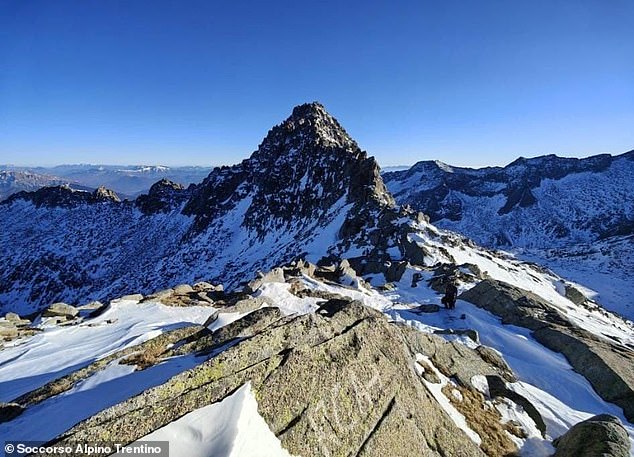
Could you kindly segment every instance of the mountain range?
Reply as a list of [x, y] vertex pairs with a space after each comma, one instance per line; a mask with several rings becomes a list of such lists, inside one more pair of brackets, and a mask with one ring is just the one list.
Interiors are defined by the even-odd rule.
[[169, 167], [157, 165], [133, 165], [129, 166], [78, 164], [74, 165], [60, 165], [52, 167], [22, 167], [10, 165], [0, 165], [0, 201], [19, 191], [31, 191], [41, 187], [67, 184], [78, 190], [93, 190], [103, 186], [113, 190], [122, 198], [132, 199], [139, 195], [148, 191], [152, 184], [162, 179], [166, 179], [186, 185], [202, 181], [211, 171], [211, 167], [186, 166], [176, 167]]
[[631, 298], [634, 293], [631, 279], [634, 271], [634, 151], [615, 156], [605, 154], [582, 159], [564, 158], [551, 155], [529, 159], [519, 158], [507, 166], [478, 169], [455, 167], [436, 161], [419, 162], [407, 170], [384, 173], [384, 180], [397, 201], [427, 214], [434, 225], [464, 234], [484, 246], [513, 251], [522, 258], [549, 266], [563, 276], [581, 283], [598, 292], [597, 299], [609, 308], [634, 319], [634, 307]]
[[[290, 117], [271, 129], [253, 154], [239, 164], [214, 168], [201, 183], [184, 186], [163, 178], [134, 200], [123, 200], [107, 187], [85, 192], [66, 185], [16, 193], [0, 204], [0, 309], [7, 314], [0, 322], [5, 341], [0, 357], [0, 440], [36, 439], [61, 446], [110, 441], [138, 445], [145, 440], [169, 440], [172, 455], [362, 455], [496, 456], [599, 455], [628, 456], [634, 435], [634, 323], [604, 309], [586, 288], [537, 264], [477, 244], [470, 238], [432, 224], [464, 212], [420, 212], [403, 196], [445, 176], [430, 165], [420, 165], [417, 179], [399, 181], [389, 172], [383, 179], [378, 165], [318, 102], [295, 106]], [[540, 197], [526, 171], [519, 197], [502, 182], [481, 184], [502, 203], [495, 213], [501, 216], [536, 205]], [[450, 282], [460, 290], [455, 311], [441, 308], [439, 300]], [[603, 227], [606, 240], [629, 235], [610, 232], [609, 226], [623, 224], [616, 209]]]

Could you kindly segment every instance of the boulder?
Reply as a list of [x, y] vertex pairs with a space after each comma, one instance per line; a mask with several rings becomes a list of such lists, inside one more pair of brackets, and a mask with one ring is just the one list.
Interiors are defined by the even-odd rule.
[[10, 321], [2, 320], [4, 321], [0, 321], [0, 340], [10, 340], [14, 339], [18, 337], [18, 329], [14, 323]]
[[575, 425], [566, 433], [552, 442], [556, 449], [554, 457], [630, 457], [631, 446], [628, 434], [618, 418], [612, 415], [602, 414], [591, 418]]
[[5, 319], [9, 322], [10, 322], [17, 327], [23, 327], [27, 326], [31, 324], [31, 320], [21, 318], [17, 313], [14, 313], [10, 312], [5, 315]]
[[61, 302], [57, 302], [49, 306], [42, 314], [43, 317], [60, 317], [68, 319], [72, 319], [78, 316], [79, 310], [75, 307], [65, 303]]
[[198, 282], [193, 285], [193, 290], [197, 292], [221, 292], [225, 289], [224, 288], [222, 284], [216, 285], [214, 285], [210, 283], [202, 281]]
[[266, 273], [258, 272], [258, 277], [248, 283], [246, 287], [246, 291], [251, 293], [254, 292], [260, 288], [262, 284], [269, 283], [281, 283], [285, 282], [284, 269], [277, 267]]
[[417, 313], [435, 313], [440, 311], [440, 307], [438, 305], [434, 304], [423, 304], [412, 309], [411, 311]]
[[173, 286], [173, 291], [175, 295], [186, 295], [190, 293], [194, 292], [194, 289], [191, 285], [187, 284], [181, 284], [174, 287]]

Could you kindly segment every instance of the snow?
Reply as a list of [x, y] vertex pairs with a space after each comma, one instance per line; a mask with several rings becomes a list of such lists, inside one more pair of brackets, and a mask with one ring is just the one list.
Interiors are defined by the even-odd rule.
[[[202, 324], [214, 310], [210, 307], [170, 307], [155, 303], [139, 303], [135, 301], [113, 301], [108, 310], [98, 317], [87, 321], [77, 326], [46, 328], [43, 332], [25, 340], [18, 340], [7, 344], [0, 354], [0, 401], [8, 401], [119, 350], [139, 344], [168, 330], [192, 324]], [[213, 329], [227, 324], [230, 319], [237, 317], [222, 315], [214, 325]]]
[[223, 400], [196, 410], [138, 440], [137, 444], [146, 441], [170, 441], [170, 457], [202, 457], [215, 456], [238, 457], [289, 457], [290, 455], [281, 445], [280, 441], [273, 433], [258, 412], [256, 399], [248, 382]]
[[291, 286], [289, 283], [276, 283], [263, 283], [254, 295], [258, 297], [266, 297], [286, 315], [303, 314], [314, 312], [319, 307], [319, 303], [326, 300], [310, 297], [300, 298], [293, 294], [289, 291]]
[[118, 361], [113, 361], [103, 370], [79, 383], [70, 390], [28, 408], [23, 414], [11, 421], [0, 424], [0, 441], [10, 440], [49, 441], [81, 421], [109, 407], [141, 393], [145, 390], [163, 383], [173, 376], [198, 364], [207, 359], [191, 356], [173, 357], [157, 365], [141, 371], [134, 371], [134, 367], [119, 365]]
[[[429, 366], [440, 380], [440, 383], [432, 383], [421, 377], [422, 381], [432, 395], [443, 409], [457, 426], [466, 433], [471, 440], [479, 446], [482, 441], [481, 437], [469, 427], [464, 416], [459, 411], [458, 412], [441, 390], [450, 383], [450, 380], [445, 376], [436, 368], [428, 357], [422, 354], [416, 354], [416, 360], [426, 362], [426, 366]], [[419, 375], [423, 375], [424, 369], [418, 364], [414, 364]]]

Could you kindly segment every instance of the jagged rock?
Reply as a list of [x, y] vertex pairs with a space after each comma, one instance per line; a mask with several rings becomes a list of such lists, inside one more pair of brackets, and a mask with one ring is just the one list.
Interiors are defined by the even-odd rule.
[[501, 317], [503, 323], [521, 326], [532, 330], [534, 338], [549, 349], [562, 353], [577, 372], [586, 377], [600, 396], [607, 401], [615, 403], [623, 408], [626, 418], [634, 421], [634, 350], [606, 339], [601, 339], [587, 331], [575, 326], [548, 302], [530, 292], [493, 279], [487, 279], [461, 294], [459, 298], [468, 301]]
[[71, 305], [61, 302], [51, 304], [47, 309], [43, 310], [42, 317], [61, 317], [67, 319], [72, 319], [78, 316], [79, 310], [75, 307]]
[[94, 191], [93, 196], [96, 202], [102, 201], [105, 202], [114, 202], [118, 203], [122, 201], [114, 191], [103, 186], [100, 186]]
[[630, 457], [631, 444], [627, 432], [617, 417], [605, 414], [592, 417], [575, 425], [566, 433], [552, 442], [556, 449], [554, 457]]
[[164, 213], [168, 212], [182, 205], [191, 195], [189, 189], [186, 190], [182, 185], [164, 178], [157, 182], [151, 186], [147, 195], [141, 195], [135, 200], [135, 204], [144, 214]]
[[[258, 400], [258, 411], [289, 452], [294, 455], [373, 455], [480, 456], [485, 455], [453, 422], [428, 391], [413, 368], [416, 353], [428, 354], [436, 364], [434, 353], [448, 353], [444, 361], [461, 373], [458, 379], [465, 379], [480, 366], [485, 372], [498, 373], [474, 352], [454, 345], [432, 335], [425, 335], [410, 328], [392, 324], [380, 313], [355, 302], [330, 303], [318, 313], [285, 318], [274, 308], [264, 308], [244, 317], [245, 325], [237, 321], [213, 334], [201, 333], [192, 336], [191, 344], [178, 345], [178, 351], [203, 350], [232, 341], [240, 334], [249, 335], [207, 362], [173, 377], [165, 383], [97, 414], [60, 436], [55, 442], [62, 446], [89, 440], [115, 439], [126, 444], [136, 440], [193, 410], [220, 401], [248, 380]], [[270, 316], [266, 324], [255, 330], [252, 325], [262, 322], [264, 316]], [[472, 362], [455, 362], [464, 357]]]
[[8, 422], [17, 417], [24, 411], [24, 407], [16, 403], [4, 403], [0, 402], [0, 423]]
[[31, 202], [38, 207], [54, 207], [73, 208], [84, 204], [107, 203], [119, 204], [120, 200], [116, 194], [112, 191], [104, 188], [100, 188], [91, 193], [84, 190], [77, 190], [66, 184], [57, 186], [44, 187], [33, 192], [19, 192], [9, 197], [3, 204], [10, 204], [18, 200], [23, 200]]

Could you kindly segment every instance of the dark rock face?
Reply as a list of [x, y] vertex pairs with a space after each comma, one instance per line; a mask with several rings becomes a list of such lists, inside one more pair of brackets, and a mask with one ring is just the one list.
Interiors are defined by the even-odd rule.
[[619, 419], [610, 415], [604, 414], [595, 416], [577, 424], [562, 436], [552, 442], [556, 448], [555, 457], [629, 457], [631, 447], [628, 435]]
[[525, 327], [533, 331], [533, 335], [537, 341], [552, 350], [562, 353], [577, 372], [586, 377], [600, 396], [607, 401], [612, 402], [623, 408], [625, 417], [629, 420], [634, 420], [634, 351], [627, 346], [606, 339], [600, 338], [574, 325], [568, 320], [548, 302], [528, 291], [491, 279], [486, 279], [471, 289], [461, 294], [459, 298], [468, 301], [501, 317], [503, 323]]
[[162, 179], [151, 186], [148, 194], [139, 196], [135, 201], [135, 205], [145, 214], [162, 213], [169, 212], [177, 208], [185, 202], [191, 196], [191, 192], [195, 187], [186, 190], [181, 184], [175, 183], [167, 179]]
[[184, 213], [196, 216], [196, 229], [202, 230], [214, 219], [246, 197], [251, 197], [251, 202], [246, 212], [245, 227], [254, 230], [263, 235], [266, 231], [282, 229], [298, 219], [322, 219], [336, 203], [345, 197], [345, 203], [393, 205], [393, 200], [383, 185], [378, 166], [373, 158], [369, 158], [349, 136], [336, 120], [318, 102], [297, 106], [286, 121], [270, 130], [266, 137], [249, 159], [236, 166], [216, 168], [201, 185], [184, 209]]

